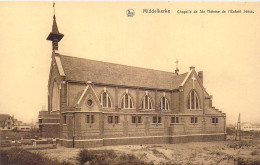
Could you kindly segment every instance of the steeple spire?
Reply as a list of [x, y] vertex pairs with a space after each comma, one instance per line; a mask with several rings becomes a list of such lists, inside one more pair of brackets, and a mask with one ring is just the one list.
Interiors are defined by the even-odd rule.
[[53, 17], [53, 21], [52, 32], [51, 31], [47, 38], [47, 40], [52, 41], [52, 50], [54, 51], [58, 51], [58, 43], [64, 36], [64, 34], [60, 33], [59, 32], [58, 27], [56, 22], [55, 9], [55, 2], [53, 2], [54, 13]]

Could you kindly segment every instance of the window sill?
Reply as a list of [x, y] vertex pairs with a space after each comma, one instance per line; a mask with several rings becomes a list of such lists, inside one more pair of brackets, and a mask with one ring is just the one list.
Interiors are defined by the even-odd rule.
[[169, 110], [160, 110], [160, 113], [167, 114], [169, 114], [173, 111]]
[[200, 125], [197, 123], [190, 123], [190, 125]]
[[144, 112], [155, 111], [155, 109], [142, 109], [139, 111]]
[[202, 109], [189, 109], [187, 110], [194, 111], [202, 111]]
[[170, 125], [183, 125], [183, 123], [170, 123]]
[[132, 125], [143, 125], [143, 123], [129, 123]]
[[136, 110], [136, 108], [122, 108], [119, 110]]
[[62, 124], [63, 126], [67, 126], [67, 124]]
[[152, 123], [152, 125], [162, 125], [162, 123]]
[[102, 107], [102, 109], [106, 110], [113, 109], [115, 108], [111, 107]]

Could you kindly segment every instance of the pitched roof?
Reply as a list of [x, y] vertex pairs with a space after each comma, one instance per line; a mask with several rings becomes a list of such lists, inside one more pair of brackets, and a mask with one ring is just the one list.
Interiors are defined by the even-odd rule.
[[52, 32], [56, 34], [59, 34], [58, 26], [57, 25], [55, 16], [54, 14], [53, 21]]
[[68, 56], [60, 55], [61, 63], [66, 76], [66, 80], [81, 81], [91, 81], [96, 83], [100, 83], [118, 85], [137, 87], [151, 88], [162, 89], [169, 89], [167, 90], [177, 89], [183, 81], [188, 73], [178, 75], [172, 72], [160, 71], [156, 70], [130, 66], [123, 65], [104, 62], [86, 59]]

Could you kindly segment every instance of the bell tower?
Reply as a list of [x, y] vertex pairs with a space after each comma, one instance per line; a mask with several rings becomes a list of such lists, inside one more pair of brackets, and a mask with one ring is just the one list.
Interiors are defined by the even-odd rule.
[[60, 42], [60, 41], [64, 36], [64, 34], [60, 33], [58, 29], [57, 22], [56, 24], [55, 9], [55, 3], [53, 3], [54, 14], [53, 19], [53, 23], [52, 30], [49, 35], [48, 34], [47, 40], [52, 41], [52, 48], [53, 52], [56, 52], [54, 53], [58, 52], [58, 42]]

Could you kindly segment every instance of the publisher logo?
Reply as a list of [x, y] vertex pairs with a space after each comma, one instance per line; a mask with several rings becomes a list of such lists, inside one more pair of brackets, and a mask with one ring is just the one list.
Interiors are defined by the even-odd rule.
[[127, 9], [126, 11], [126, 15], [129, 17], [133, 17], [135, 15], [135, 11], [132, 9]]

